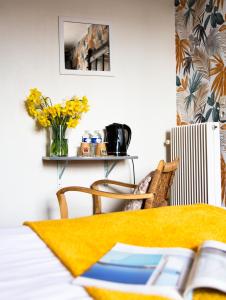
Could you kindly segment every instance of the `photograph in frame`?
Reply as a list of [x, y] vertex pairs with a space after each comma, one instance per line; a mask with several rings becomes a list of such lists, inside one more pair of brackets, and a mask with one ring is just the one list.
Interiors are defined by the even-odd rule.
[[86, 21], [82, 21], [72, 18], [67, 18], [59, 17], [60, 61], [60, 70], [61, 74], [102, 75], [110, 76], [112, 72], [112, 61], [110, 45], [111, 45], [110, 38], [110, 25], [103, 23], [97, 23]]

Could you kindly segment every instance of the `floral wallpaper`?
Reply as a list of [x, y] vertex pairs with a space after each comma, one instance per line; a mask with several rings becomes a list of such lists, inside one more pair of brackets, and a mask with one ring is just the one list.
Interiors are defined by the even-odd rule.
[[220, 122], [221, 130], [221, 153], [222, 200], [226, 205], [226, 166], [225, 162], [226, 154], [226, 60], [226, 0], [175, 0], [175, 23], [176, 63], [177, 119], [177, 125], [182, 125], [200, 122], [207, 122], [209, 121]]
[[226, 1], [222, 0], [175, 0], [176, 36], [176, 75], [177, 97], [177, 124], [213, 121], [218, 121], [223, 118], [224, 108], [226, 96], [226, 23], [225, 19], [226, 7]]

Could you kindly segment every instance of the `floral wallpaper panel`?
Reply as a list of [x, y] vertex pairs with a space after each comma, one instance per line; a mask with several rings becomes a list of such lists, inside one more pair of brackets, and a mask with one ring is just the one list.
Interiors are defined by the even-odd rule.
[[226, 63], [226, 0], [175, 0], [175, 30], [176, 58], [176, 72], [177, 118], [177, 125], [182, 125], [194, 123], [211, 121], [220, 122], [221, 130], [221, 149], [222, 199], [226, 205], [226, 166], [225, 162], [226, 156]]

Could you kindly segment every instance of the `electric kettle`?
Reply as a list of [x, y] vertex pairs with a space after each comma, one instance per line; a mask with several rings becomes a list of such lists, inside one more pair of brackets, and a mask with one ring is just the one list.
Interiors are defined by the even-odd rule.
[[127, 155], [127, 150], [130, 143], [131, 137], [131, 131], [130, 127], [125, 124], [122, 124], [114, 123], [105, 127], [106, 138], [107, 144], [107, 151], [108, 155], [123, 156]]

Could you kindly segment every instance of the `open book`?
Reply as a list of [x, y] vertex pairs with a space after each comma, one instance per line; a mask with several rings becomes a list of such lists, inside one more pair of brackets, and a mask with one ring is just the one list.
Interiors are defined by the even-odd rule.
[[135, 246], [118, 243], [105, 255], [82, 275], [74, 279], [73, 283], [86, 286], [93, 286], [121, 291], [164, 296], [174, 299], [192, 299], [192, 291], [196, 288], [210, 288], [217, 289], [226, 293], [226, 244], [215, 241], [207, 241], [202, 244], [197, 253], [185, 248], [155, 248]]

